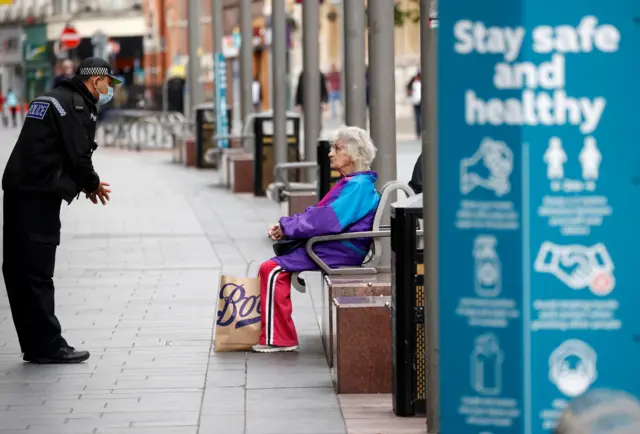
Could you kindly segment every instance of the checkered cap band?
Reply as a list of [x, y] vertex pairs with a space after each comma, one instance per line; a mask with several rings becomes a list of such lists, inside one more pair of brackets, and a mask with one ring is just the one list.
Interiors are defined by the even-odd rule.
[[111, 73], [108, 68], [104, 67], [83, 67], [79, 69], [79, 75], [85, 76], [106, 75], [110, 75]]

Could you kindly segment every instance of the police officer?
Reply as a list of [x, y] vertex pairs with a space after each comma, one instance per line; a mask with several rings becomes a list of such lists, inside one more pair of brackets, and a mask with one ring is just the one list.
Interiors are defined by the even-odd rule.
[[96, 205], [99, 200], [104, 206], [109, 199], [109, 184], [100, 179], [92, 164], [92, 153], [97, 147], [94, 141], [98, 106], [109, 102], [113, 95], [113, 85], [120, 83], [105, 60], [89, 57], [81, 63], [72, 78], [63, 80], [56, 88], [35, 99], [30, 106], [20, 134], [6, 166], [2, 180], [4, 193], [3, 260], [2, 268], [12, 314], [24, 360], [33, 363], [81, 363], [89, 358], [89, 352], [76, 350], [62, 337], [60, 324], [54, 313], [55, 304], [53, 279], [56, 249], [60, 241], [60, 210], [63, 199], [69, 204], [82, 192]]

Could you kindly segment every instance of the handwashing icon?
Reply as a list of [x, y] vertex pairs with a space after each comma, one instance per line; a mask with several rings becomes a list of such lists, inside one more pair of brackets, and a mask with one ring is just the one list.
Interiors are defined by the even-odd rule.
[[[481, 187], [488, 190], [494, 191], [497, 196], [503, 196], [511, 191], [511, 187], [509, 177], [513, 169], [513, 153], [505, 143], [500, 141], [496, 141], [490, 138], [485, 138], [481, 143], [478, 150], [469, 158], [462, 159], [460, 163], [460, 192], [465, 195], [468, 194], [477, 187]], [[471, 171], [477, 167], [480, 162], [490, 172], [486, 178]]]

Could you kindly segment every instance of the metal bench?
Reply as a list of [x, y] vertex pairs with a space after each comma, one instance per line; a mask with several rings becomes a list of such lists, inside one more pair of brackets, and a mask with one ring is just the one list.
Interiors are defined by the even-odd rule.
[[[391, 203], [397, 200], [394, 195], [401, 191], [405, 193], [407, 197], [415, 195], [414, 191], [405, 183], [397, 181], [391, 181], [383, 186], [380, 192], [380, 200], [375, 215], [371, 231], [356, 232], [319, 236], [309, 239], [306, 245], [307, 253], [323, 274], [328, 275], [354, 275], [377, 274], [383, 251], [382, 238], [390, 237], [391, 232], [390, 226], [382, 224], [383, 218]], [[348, 240], [359, 238], [374, 238], [369, 252], [360, 266], [331, 268], [313, 250], [315, 245], [322, 242]], [[301, 272], [292, 274], [293, 287], [300, 292], [306, 292], [304, 279], [300, 276]]]
[[243, 124], [242, 129], [240, 134], [235, 134], [219, 135], [217, 131], [212, 139], [214, 144], [214, 146], [205, 152], [204, 157], [205, 162], [212, 164], [218, 165], [221, 153], [227, 148], [220, 148], [218, 143], [222, 140], [239, 140], [241, 144], [241, 148], [246, 152], [254, 147], [252, 142], [255, 138], [253, 132], [254, 124], [254, 120], [259, 114], [253, 113], [248, 115], [246, 120]]
[[288, 175], [290, 171], [303, 170], [318, 170], [318, 163], [314, 161], [306, 162], [292, 162], [276, 164], [274, 168], [274, 177], [275, 181], [270, 184], [266, 190], [266, 196], [275, 202], [280, 203], [292, 194], [309, 193], [315, 193], [317, 190], [317, 182], [291, 182]]
[[101, 143], [106, 147], [116, 146], [129, 148], [138, 150], [150, 148], [167, 149], [174, 147], [174, 138], [183, 134], [185, 130], [186, 120], [182, 113], [129, 109], [111, 109], [106, 112], [104, 117], [99, 123], [96, 135]]

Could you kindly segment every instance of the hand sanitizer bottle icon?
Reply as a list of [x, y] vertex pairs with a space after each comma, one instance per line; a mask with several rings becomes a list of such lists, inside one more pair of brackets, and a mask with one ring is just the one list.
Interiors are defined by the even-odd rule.
[[471, 354], [471, 384], [474, 390], [483, 395], [495, 396], [501, 394], [502, 366], [505, 357], [499, 345], [498, 338], [489, 332], [476, 338], [474, 347]]
[[475, 238], [474, 252], [475, 264], [475, 289], [478, 296], [485, 297], [497, 297], [501, 292], [501, 264], [495, 249], [497, 242], [496, 237], [489, 235], [481, 235]]

